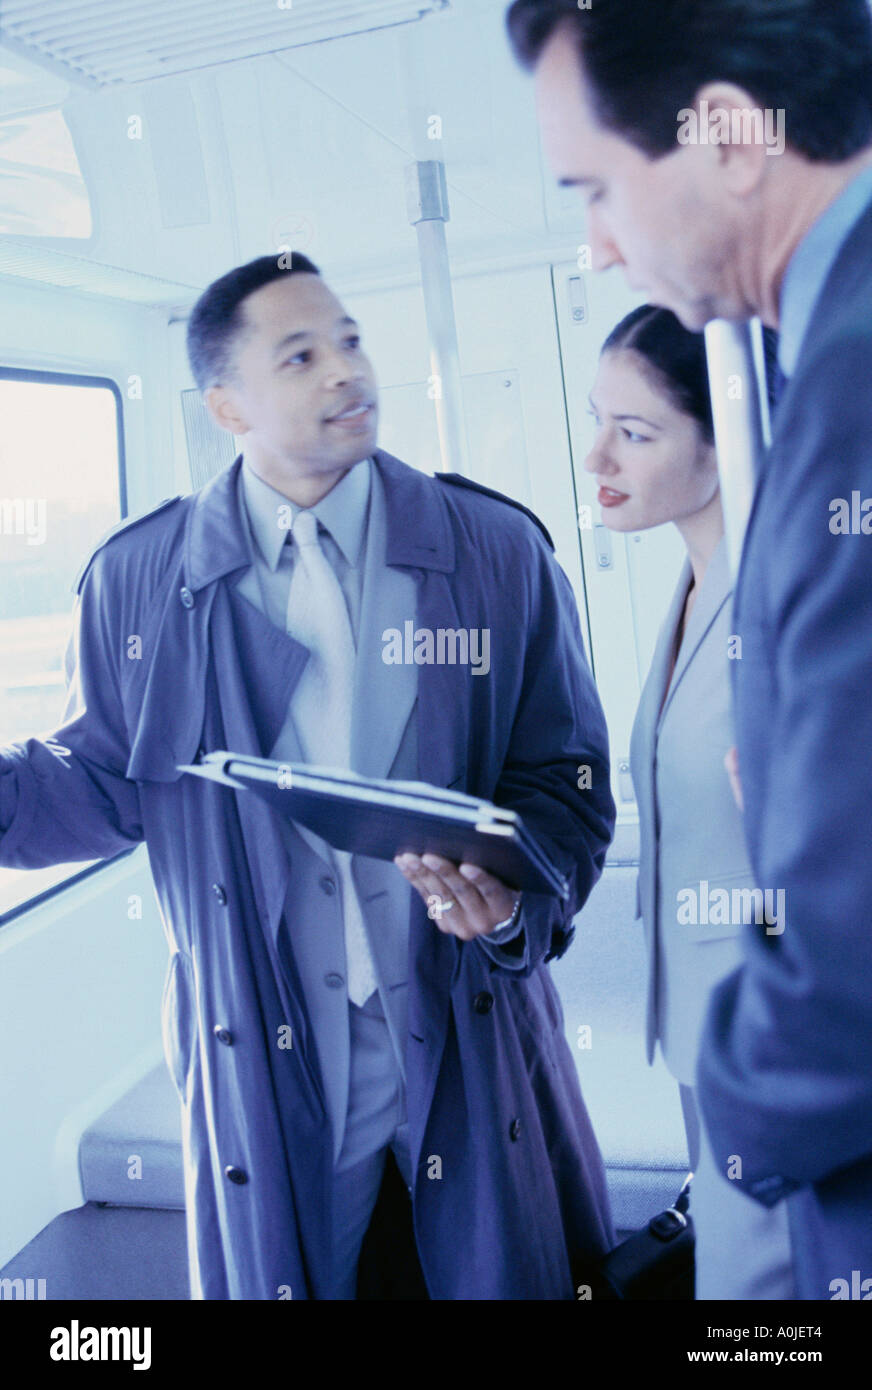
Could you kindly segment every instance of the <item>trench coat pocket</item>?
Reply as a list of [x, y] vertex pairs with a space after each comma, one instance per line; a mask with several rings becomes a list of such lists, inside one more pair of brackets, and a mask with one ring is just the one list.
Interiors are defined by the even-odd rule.
[[161, 1011], [162, 1034], [165, 1057], [180, 1099], [185, 1099], [193, 1046], [196, 1033], [193, 993], [190, 971], [190, 959], [183, 952], [174, 952], [169, 961], [162, 994]]
[[725, 940], [739, 935], [747, 925], [755, 923], [766, 902], [766, 896], [754, 887], [753, 873], [750, 867], [742, 870], [701, 880], [680, 890], [676, 913], [676, 930], [687, 934], [688, 940], [701, 944]]

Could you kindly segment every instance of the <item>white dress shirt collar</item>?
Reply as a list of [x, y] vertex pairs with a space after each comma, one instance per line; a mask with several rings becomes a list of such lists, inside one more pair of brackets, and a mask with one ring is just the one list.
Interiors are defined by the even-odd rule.
[[[333, 538], [349, 565], [357, 567], [365, 532], [371, 483], [371, 460], [367, 458], [354, 465], [311, 510]], [[254, 538], [266, 564], [274, 571], [277, 567], [292, 519], [301, 508], [259, 477], [247, 462], [244, 455], [240, 472], [244, 499]]]

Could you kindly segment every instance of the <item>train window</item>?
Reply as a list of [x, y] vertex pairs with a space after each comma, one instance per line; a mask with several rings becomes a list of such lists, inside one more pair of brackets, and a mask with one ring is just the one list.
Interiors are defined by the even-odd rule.
[[[0, 673], [0, 745], [51, 732], [62, 724], [65, 706], [64, 654], [72, 626], [73, 582], [84, 558], [105, 532], [126, 513], [121, 426], [121, 397], [113, 382], [105, 379], [0, 368], [0, 641], [4, 661]], [[84, 870], [78, 862], [34, 871], [0, 868], [0, 921]]]

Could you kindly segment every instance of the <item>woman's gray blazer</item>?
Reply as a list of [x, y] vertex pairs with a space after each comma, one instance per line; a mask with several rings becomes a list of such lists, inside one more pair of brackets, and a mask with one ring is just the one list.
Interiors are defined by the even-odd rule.
[[[631, 742], [631, 767], [640, 819], [640, 862], [637, 909], [643, 920], [648, 952], [646, 1031], [647, 1057], [652, 1062], [657, 1037], [669, 1070], [683, 1084], [693, 1086], [699, 1036], [710, 990], [741, 961], [740, 924], [749, 912], [731, 890], [754, 887], [744, 836], [742, 817], [734, 802], [723, 758], [734, 742], [731, 707], [729, 659], [732, 581], [723, 537], [710, 561], [691, 613], [665, 703], [663, 699], [678, 627], [693, 574], [687, 559], [658, 640], [635, 720]], [[718, 889], [728, 889], [730, 902], [729, 920], [713, 923], [704, 918], [723, 915], [713, 904], [726, 901]]]

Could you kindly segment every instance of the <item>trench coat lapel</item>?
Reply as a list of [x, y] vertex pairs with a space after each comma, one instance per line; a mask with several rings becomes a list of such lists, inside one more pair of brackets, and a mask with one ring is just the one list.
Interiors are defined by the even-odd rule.
[[260, 757], [270, 758], [280, 733], [283, 733], [282, 754], [285, 761], [301, 757], [300, 746], [292, 727], [285, 728], [290, 700], [309, 657], [308, 649], [277, 627], [245, 596], [241, 580], [231, 581], [226, 586], [237, 657], [249, 696], [252, 725], [249, 738], [257, 747], [243, 750], [234, 745], [231, 751], [248, 753]]
[[386, 664], [383, 659], [385, 631], [393, 627], [403, 631], [404, 622], [415, 617], [417, 602], [417, 584], [410, 570], [385, 563], [387, 550], [387, 516], [384, 486], [378, 468], [373, 468], [363, 590], [354, 689], [352, 729], [352, 766], [359, 774], [377, 778], [388, 777], [416, 697], [418, 668], [413, 664]]
[[[234, 753], [267, 758], [283, 722], [288, 701], [308, 657], [308, 651], [278, 629], [229, 585], [220, 587], [213, 615], [215, 667], [227, 746]], [[251, 863], [259, 915], [275, 942], [285, 901], [290, 870], [287, 852], [273, 811], [261, 797], [247, 790], [234, 793], [245, 836], [248, 856]]]
[[207, 669], [212, 638], [212, 612], [218, 588], [217, 581], [251, 566], [246, 537], [241, 525], [237, 497], [237, 482], [241, 457], [195, 495], [186, 522], [180, 569], [168, 592], [156, 629], [146, 641], [153, 642], [148, 680], [137, 714], [126, 775], [133, 780], [174, 781], [181, 777], [176, 765], [194, 761], [204, 724]]
[[[455, 571], [455, 545], [446, 504], [428, 479], [411, 471], [380, 449], [373, 457], [383, 479], [386, 514], [386, 565], [408, 571], [417, 582], [416, 623], [433, 631], [442, 626], [460, 627], [451, 581]], [[458, 939], [435, 930], [417, 893], [412, 900], [409, 949], [409, 1037], [407, 1060], [408, 1086], [415, 1091], [415, 1114], [427, 1116], [441, 1062], [449, 1020], [451, 983], [459, 961]], [[419, 779], [444, 788], [466, 773], [465, 752], [468, 746], [469, 703], [457, 701], [451, 666], [432, 664], [417, 666], [417, 731]], [[414, 1172], [424, 1135], [422, 1131], [410, 1134]]]
[[[286, 722], [292, 694], [310, 656], [307, 648], [272, 623], [244, 594], [251, 572], [250, 535], [239, 504], [239, 459], [200, 494], [191, 527], [188, 550], [189, 584], [197, 600], [200, 591], [220, 580], [215, 589], [210, 625], [216, 675], [227, 746], [233, 753], [269, 758], [284, 728], [283, 753], [289, 762], [297, 742]], [[246, 843], [259, 915], [276, 950], [290, 871], [287, 852], [273, 812], [254, 792], [235, 793]], [[318, 841], [314, 848], [326, 859], [325, 847]]]
[[[219, 586], [213, 611], [214, 669], [226, 746], [233, 752], [257, 757], [268, 756], [284, 717], [283, 702], [273, 691], [292, 691], [308, 658], [308, 651], [276, 627], [236, 591], [233, 583]], [[250, 790], [234, 791], [219, 789], [235, 799], [259, 919], [275, 969], [281, 972], [297, 1011], [295, 1020], [302, 1037], [301, 1057], [308, 1055], [308, 1015], [302, 988], [292, 956], [282, 948], [281, 922], [292, 869], [276, 815], [262, 798]], [[318, 1076], [306, 1067], [309, 1080], [324, 1106], [325, 1096]], [[222, 653], [234, 653], [235, 659], [222, 659]]]
[[[193, 762], [206, 722], [206, 673], [212, 652], [227, 747], [234, 753], [268, 757], [285, 719], [290, 698], [308, 659], [308, 650], [270, 622], [237, 587], [252, 567], [248, 535], [239, 505], [238, 484], [241, 456], [197, 494], [186, 525], [179, 587], [172, 586], [158, 629], [150, 673], [131, 747], [127, 775], [135, 780], [172, 781], [181, 776], [176, 765]], [[281, 915], [287, 878], [287, 856], [269, 808], [254, 793], [236, 793], [260, 916], [275, 936]]]
[[[307, 649], [285, 633], [285, 643], [292, 643], [291, 647], [279, 647], [280, 651], [287, 652], [296, 647], [304, 654], [299, 672], [294, 663], [288, 672], [292, 684], [287, 684], [280, 669], [269, 668], [266, 680], [259, 679], [252, 696], [261, 716], [255, 725], [261, 732], [260, 741], [264, 751], [262, 756], [284, 763], [303, 763], [307, 761], [292, 717], [289, 712], [290, 699], [308, 655]], [[257, 580], [252, 566], [238, 581], [231, 581], [231, 598], [235, 596], [234, 611], [237, 623], [255, 626], [254, 638], [267, 627], [272, 636], [262, 637], [262, 642], [251, 647], [256, 662], [263, 651], [269, 651], [277, 635], [281, 637], [281, 632], [261, 611], [251, 597], [257, 594]], [[294, 822], [296, 831], [328, 867], [334, 867], [329, 848], [322, 839], [299, 822]]]
[[193, 615], [182, 604], [178, 595], [184, 586], [184, 574], [180, 572], [177, 584], [173, 584], [153, 633], [146, 640], [153, 643], [150, 665], [144, 690], [137, 700], [124, 707], [132, 728], [130, 754], [124, 775], [132, 781], [173, 782], [183, 775], [177, 765], [193, 763], [200, 742], [206, 711], [206, 673], [209, 656], [209, 623], [214, 593], [200, 594], [200, 602]]

